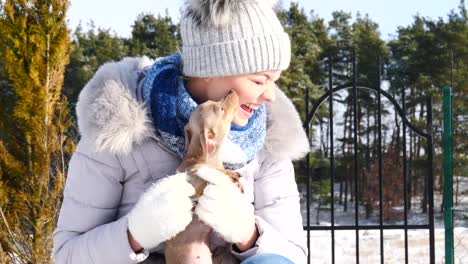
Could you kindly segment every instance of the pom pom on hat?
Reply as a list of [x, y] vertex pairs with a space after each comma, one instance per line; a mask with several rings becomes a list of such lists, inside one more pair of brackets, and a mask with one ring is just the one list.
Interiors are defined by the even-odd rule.
[[270, 7], [273, 8], [278, 4], [279, 0], [186, 0], [186, 6], [187, 16], [190, 16], [195, 22], [198, 26], [207, 27], [213, 26], [218, 28], [223, 26], [229, 24], [231, 17], [238, 12], [243, 4], [252, 3], [265, 4]]

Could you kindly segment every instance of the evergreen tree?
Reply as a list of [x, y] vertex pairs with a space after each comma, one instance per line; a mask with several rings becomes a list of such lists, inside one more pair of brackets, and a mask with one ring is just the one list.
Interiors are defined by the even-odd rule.
[[[389, 43], [392, 63], [389, 68], [391, 79], [391, 88], [401, 93], [402, 89], [406, 91], [408, 112], [412, 122], [421, 129], [425, 129], [424, 121], [426, 110], [426, 95], [434, 95], [433, 105], [434, 125], [441, 127], [442, 116], [441, 107], [441, 93], [440, 88], [445, 85], [450, 85], [452, 77], [454, 82], [455, 101], [466, 96], [468, 89], [466, 81], [468, 74], [467, 66], [468, 56], [467, 48], [468, 42], [468, 24], [464, 0], [460, 1], [459, 12], [451, 11], [446, 22], [440, 17], [437, 21], [427, 18], [416, 16], [412, 25], [399, 28], [397, 38]], [[424, 153], [428, 153], [423, 148], [423, 143], [420, 138], [409, 137], [409, 161], [415, 164], [416, 170], [410, 170], [411, 194], [421, 192], [425, 186], [424, 177], [426, 169]], [[439, 176], [440, 187], [443, 187], [441, 168], [441, 154], [436, 146], [441, 146], [440, 138], [436, 137], [435, 177]], [[466, 147], [466, 140], [461, 140], [456, 146]], [[454, 66], [453, 77], [450, 70], [452, 61]], [[454, 104], [466, 109], [466, 104]], [[426, 209], [425, 199], [422, 208]], [[455, 121], [454, 128], [458, 125]]]
[[132, 37], [129, 41], [130, 55], [135, 56], [148, 56], [153, 59], [159, 57], [166, 56], [177, 51], [180, 43], [180, 35], [178, 34], [179, 26], [173, 23], [171, 18], [166, 11], [165, 17], [159, 15], [156, 17], [151, 14], [143, 14], [139, 15], [133, 26]]
[[[305, 97], [306, 89], [308, 89], [310, 100], [309, 104], [311, 109], [312, 105], [323, 92], [320, 87], [324, 77], [322, 74], [323, 69], [318, 58], [322, 51], [320, 44], [326, 41], [326, 35], [325, 26], [322, 20], [315, 17], [310, 20], [303, 9], [299, 7], [297, 3], [291, 3], [288, 10], [278, 8], [277, 12], [278, 16], [285, 28], [285, 31], [289, 34], [291, 41], [291, 60], [289, 68], [283, 72], [277, 84], [286, 94], [292, 101], [304, 122], [306, 117], [305, 106]], [[306, 180], [304, 176], [307, 161], [296, 163], [297, 173], [297, 180], [302, 183]], [[323, 109], [312, 122], [312, 126], [319, 119], [324, 112]], [[309, 162], [316, 161], [313, 156]]]
[[2, 108], [1, 127], [9, 130], [0, 136], [0, 244], [6, 256], [15, 257], [15, 263], [51, 263], [52, 232], [55, 227], [62, 195], [64, 178], [66, 171], [66, 160], [73, 149], [73, 142], [64, 135], [70, 124], [67, 108], [67, 102], [61, 94], [65, 67], [68, 62], [70, 47], [69, 33], [66, 27], [65, 18], [69, 3], [64, 0], [7, 0], [0, 8], [0, 31], [2, 37], [0, 41], [1, 59], [5, 68], [5, 76], [9, 82], [8, 91], [14, 100], [11, 108]]
[[[353, 80], [353, 58], [356, 57], [357, 69], [357, 82], [373, 88], [378, 86], [377, 65], [377, 55], [382, 56], [382, 63], [387, 59], [387, 52], [385, 43], [380, 37], [377, 23], [373, 22], [367, 15], [363, 17], [358, 13], [356, 21], [352, 23], [352, 14], [341, 11], [333, 12], [333, 17], [329, 24], [328, 32], [329, 36], [329, 41], [325, 43], [323, 56], [326, 58], [327, 68], [331, 60], [333, 67], [333, 86], [348, 84], [351, 88]], [[353, 168], [354, 152], [354, 98], [352, 88], [334, 94], [335, 110], [341, 108], [340, 104], [344, 105], [343, 116], [335, 119], [335, 131], [341, 131], [342, 136], [335, 136], [335, 149], [341, 149], [341, 153], [335, 153], [337, 171], [337, 177], [340, 182], [340, 203], [345, 197], [345, 211], [347, 207], [348, 182], [354, 183], [349, 172]], [[376, 96], [372, 91], [358, 89], [357, 125], [358, 153], [359, 166], [362, 167], [370, 164], [371, 154], [370, 149], [375, 149], [376, 145], [377, 118], [373, 118], [376, 114]], [[359, 183], [367, 180], [359, 173]], [[383, 106], [382, 114], [383, 118], [387, 113]], [[363, 194], [362, 188], [359, 193], [360, 198]], [[387, 127], [383, 125], [382, 129], [386, 131]], [[370, 135], [374, 134], [373, 141]]]
[[128, 55], [128, 48], [126, 44], [126, 40], [118, 36], [109, 29], [95, 28], [94, 24], [92, 21], [90, 27], [87, 32], [83, 32], [81, 25], [77, 27], [73, 35], [72, 50], [70, 57], [70, 63], [66, 69], [63, 93], [66, 95], [70, 103], [75, 104], [77, 100], [79, 92], [92, 77], [100, 66], [106, 62], [117, 61]]

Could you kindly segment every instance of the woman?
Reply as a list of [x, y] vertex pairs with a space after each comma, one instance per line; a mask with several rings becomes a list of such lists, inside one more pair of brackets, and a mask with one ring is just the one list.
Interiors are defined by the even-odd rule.
[[57, 263], [164, 263], [163, 250], [164, 242], [186, 228], [192, 219], [190, 196], [194, 188], [187, 182], [184, 174], [174, 174], [184, 154], [183, 128], [195, 106], [207, 100], [219, 100], [234, 89], [239, 95], [240, 103], [224, 148], [225, 166], [241, 173], [244, 195], [236, 189], [210, 182], [194, 211], [202, 221], [213, 229], [210, 246], [214, 255], [224, 247], [242, 263], [306, 263], [306, 253], [298, 193], [291, 160], [301, 158], [310, 149], [298, 115], [292, 104], [274, 83], [290, 63], [290, 41], [273, 10], [272, 0], [193, 0], [186, 5], [181, 21], [182, 52], [152, 61], [145, 58], [129, 58], [102, 66], [80, 94], [77, 111], [81, 139], [71, 160], [58, 224], [54, 234], [54, 256]]

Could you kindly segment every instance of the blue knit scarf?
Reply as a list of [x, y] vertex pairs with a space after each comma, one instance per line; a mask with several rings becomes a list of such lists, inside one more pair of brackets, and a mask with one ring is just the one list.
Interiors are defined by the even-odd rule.
[[[197, 101], [192, 97], [185, 87], [182, 76], [181, 67], [181, 57], [179, 53], [176, 53], [160, 59], [151, 66], [143, 71], [144, 75], [141, 80], [142, 97], [146, 104], [150, 109], [151, 114], [155, 128], [156, 135], [160, 140], [161, 143], [179, 157], [183, 158], [185, 153], [184, 134], [184, 127], [188, 122], [191, 113], [195, 110], [198, 105]], [[243, 128], [231, 123], [231, 128], [221, 154], [224, 161], [224, 166], [228, 169], [237, 169], [241, 168], [253, 160], [255, 156], [262, 147], [265, 139], [266, 131], [266, 107], [264, 103], [258, 110], [255, 110], [247, 125]]]

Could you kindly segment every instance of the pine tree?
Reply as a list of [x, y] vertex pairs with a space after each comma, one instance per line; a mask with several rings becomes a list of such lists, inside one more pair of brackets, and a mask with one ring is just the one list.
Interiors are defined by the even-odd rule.
[[[305, 97], [306, 89], [308, 89], [310, 98], [310, 106], [323, 92], [319, 86], [323, 81], [322, 69], [318, 58], [322, 51], [320, 44], [326, 41], [326, 35], [325, 26], [322, 20], [315, 17], [310, 20], [303, 9], [299, 7], [297, 3], [291, 3], [288, 10], [278, 9], [277, 12], [279, 18], [291, 40], [291, 60], [289, 68], [283, 72], [277, 84], [291, 100], [300, 114], [303, 121], [306, 119], [305, 106]], [[301, 183], [305, 181], [305, 171], [306, 161], [296, 163], [297, 173], [297, 180]], [[319, 120], [322, 117], [323, 111], [318, 116]], [[316, 117], [312, 122], [318, 121]], [[318, 82], [314, 84], [313, 80]]]
[[[424, 121], [426, 108], [426, 94], [434, 97], [433, 103], [434, 125], [441, 127], [442, 113], [436, 109], [441, 109], [441, 93], [440, 88], [445, 85], [450, 85], [452, 76], [450, 71], [453, 54], [454, 70], [453, 74], [454, 88], [457, 93], [462, 96], [467, 94], [468, 88], [466, 81], [468, 75], [467, 67], [468, 53], [466, 48], [468, 44], [468, 26], [464, 1], [460, 1], [459, 12], [451, 11], [446, 22], [441, 17], [437, 21], [427, 18], [416, 16], [412, 24], [408, 26], [399, 28], [397, 38], [388, 44], [391, 51], [391, 63], [389, 68], [391, 87], [394, 93], [401, 94], [402, 89], [406, 90], [408, 114], [412, 123], [421, 129], [425, 129]], [[421, 193], [425, 185], [426, 164], [424, 154], [428, 152], [423, 147], [423, 141], [419, 138], [412, 136], [408, 138], [409, 146], [409, 161], [415, 169], [410, 170], [410, 195]], [[435, 177], [439, 176], [440, 187], [442, 187], [441, 156], [437, 146], [442, 146], [436, 133], [435, 143], [436, 147], [435, 166]], [[462, 140], [455, 146], [466, 146], [466, 140]], [[427, 206], [425, 198], [421, 206], [425, 210]], [[455, 100], [462, 97], [454, 96]], [[461, 107], [465, 107], [462, 102]]]
[[84, 33], [80, 24], [73, 33], [72, 50], [70, 57], [70, 63], [66, 68], [63, 92], [67, 97], [72, 106], [77, 102], [78, 96], [81, 90], [92, 77], [100, 66], [106, 62], [117, 61], [128, 55], [128, 51], [127, 40], [118, 36], [109, 29], [96, 28], [92, 21], [88, 30]]
[[165, 16], [158, 15], [157, 17], [151, 14], [141, 14], [134, 23], [132, 33], [132, 37], [129, 41], [130, 53], [133, 56], [148, 56], [153, 59], [159, 57], [166, 56], [177, 51], [180, 46], [180, 35], [178, 34], [179, 26], [173, 23], [171, 18], [167, 12]]
[[65, 0], [8, 0], [0, 7], [0, 47], [2, 51], [0, 60], [4, 63], [6, 77], [9, 83], [8, 90], [14, 100], [11, 109], [2, 109], [1, 127], [8, 127], [7, 133], [0, 135], [0, 240], [3, 251], [10, 257], [14, 256], [14, 263], [51, 263], [52, 232], [55, 227], [61, 200], [64, 178], [66, 171], [66, 161], [73, 150], [73, 142], [65, 135], [70, 123], [66, 100], [61, 94], [64, 71], [67, 64], [70, 50], [69, 32], [66, 27], [65, 17], [69, 2]]

